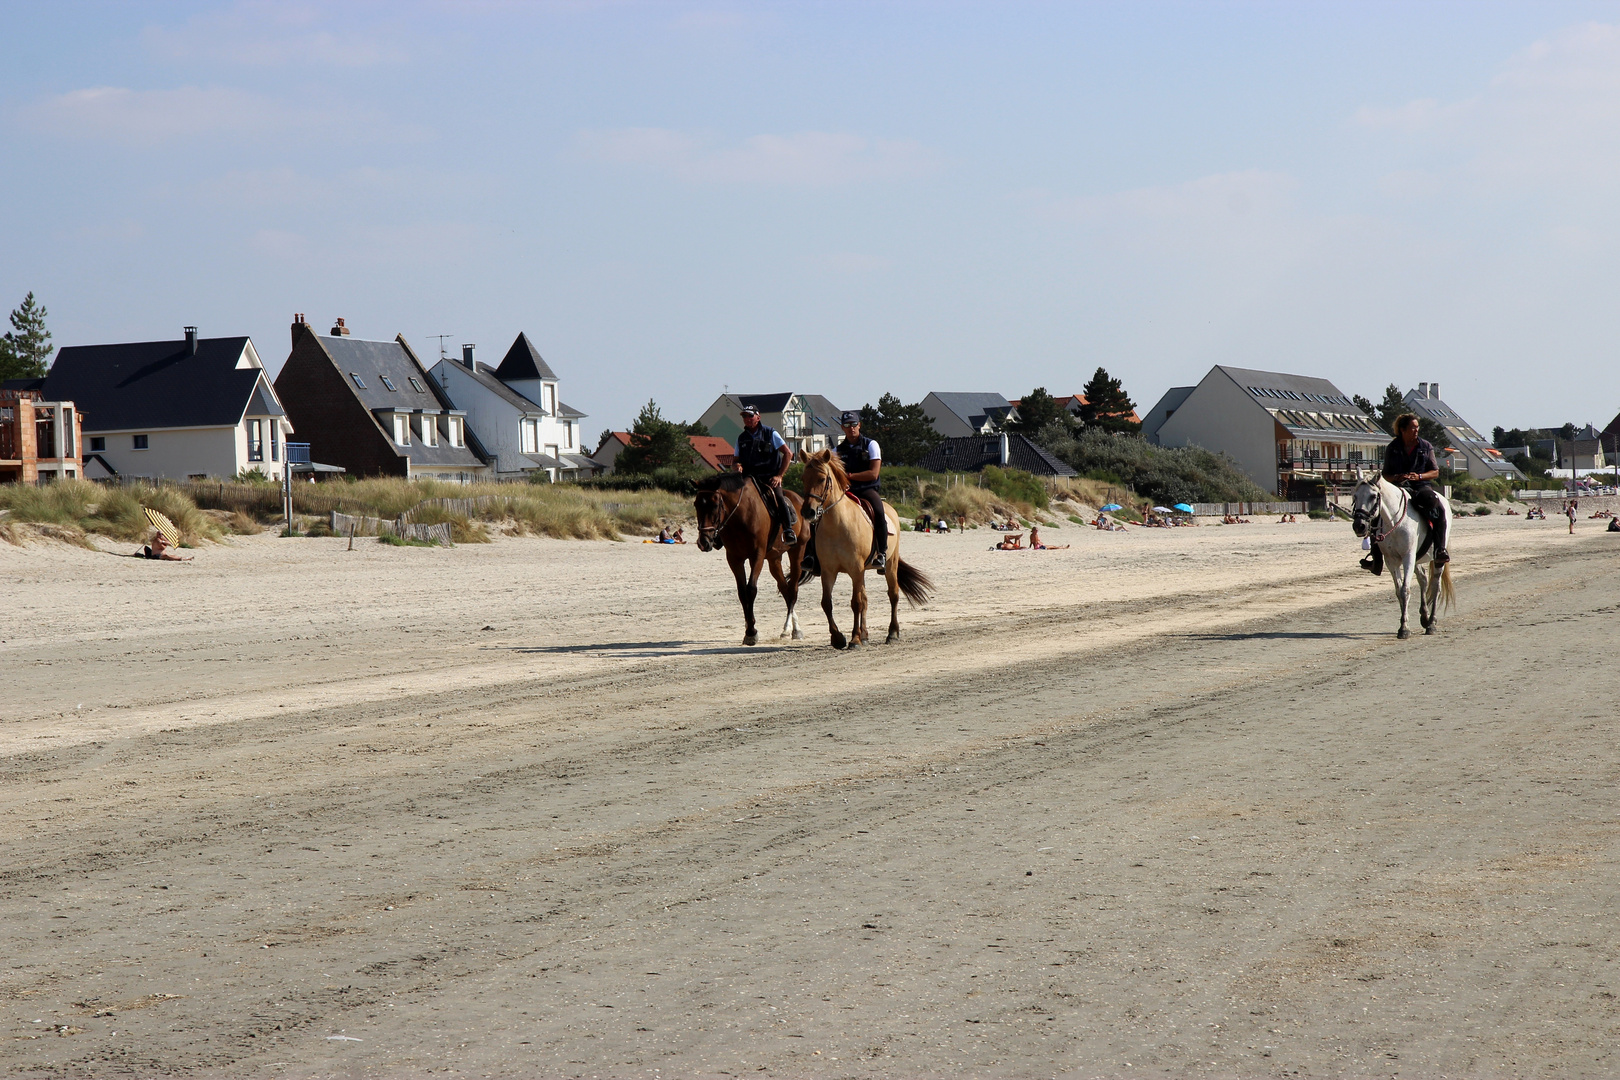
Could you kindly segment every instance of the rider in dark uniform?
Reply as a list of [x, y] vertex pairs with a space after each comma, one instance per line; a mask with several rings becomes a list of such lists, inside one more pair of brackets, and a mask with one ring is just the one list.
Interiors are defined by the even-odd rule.
[[781, 526], [781, 542], [788, 545], [797, 544], [797, 538], [793, 528], [794, 514], [782, 491], [781, 481], [792, 459], [792, 451], [777, 432], [760, 422], [758, 408], [746, 404], [741, 411], [744, 429], [737, 437], [735, 447], [735, 470], [755, 479], [767, 507]]
[[845, 437], [836, 449], [849, 479], [852, 493], [868, 505], [872, 512], [873, 538], [868, 567], [881, 572], [886, 570], [886, 552], [888, 537], [887, 523], [880, 492], [881, 449], [875, 440], [862, 436], [860, 432], [861, 414], [846, 410], [839, 419]]
[[[1443, 566], [1450, 561], [1446, 545], [1446, 520], [1441, 503], [1441, 495], [1430, 485], [1430, 481], [1438, 479], [1439, 471], [1433, 445], [1419, 436], [1418, 418], [1412, 414], [1403, 414], [1396, 420], [1396, 437], [1386, 449], [1382, 473], [1385, 479], [1405, 488], [1410, 497], [1410, 505], [1423, 515], [1432, 530], [1436, 565]], [[1382, 574], [1383, 558], [1381, 547], [1375, 543], [1368, 557], [1360, 564], [1374, 574]]]

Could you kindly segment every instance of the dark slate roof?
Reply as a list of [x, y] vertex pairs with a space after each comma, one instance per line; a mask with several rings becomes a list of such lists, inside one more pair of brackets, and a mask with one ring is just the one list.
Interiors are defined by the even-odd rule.
[[734, 394], [729, 396], [740, 407], [748, 405], [753, 405], [763, 413], [782, 412], [793, 397], [793, 393], [774, 393], [772, 394]]
[[823, 396], [814, 394], [802, 394], [801, 399], [806, 405], [812, 415], [812, 426], [833, 431], [837, 431], [842, 411]]
[[1322, 405], [1329, 405], [1333, 412], [1366, 415], [1329, 380], [1311, 377], [1218, 365], [1216, 367], [1251, 394], [1257, 401], [1273, 403], [1294, 401], [1309, 409]]
[[246, 409], [246, 414], [256, 416], [284, 417], [286, 414], [280, 403], [269, 389], [268, 383], [263, 383], [256, 387]]
[[[545, 415], [543, 407], [538, 403], [534, 402], [502, 382], [498, 376], [497, 369], [481, 363], [476, 363], [476, 367], [469, 372], [477, 382], [509, 404], [523, 412], [541, 416]], [[443, 363], [455, 363], [452, 359]]]
[[[945, 438], [917, 463], [918, 467], [935, 472], [959, 472], [978, 471], [989, 465], [1000, 465], [1001, 434]], [[1013, 433], [1006, 436], [1009, 441], [1009, 467], [1022, 470], [1038, 476], [1056, 476], [1071, 477], [1077, 475], [1073, 469], [1021, 434]]]
[[[332, 337], [320, 336], [319, 340], [354, 393], [368, 410], [382, 409], [401, 410], [450, 408], [449, 403], [440, 399], [438, 389], [398, 341], [373, 341], [344, 336]], [[386, 375], [396, 388], [390, 391], [381, 379]], [[358, 374], [365, 384], [364, 389], [354, 382], [352, 374]], [[424, 388], [419, 392], [409, 382], [413, 377]]]
[[978, 393], [934, 392], [934, 396], [964, 422], [975, 428], [982, 427], [987, 419], [992, 419], [999, 423], [1004, 421], [1013, 408], [1010, 402], [1000, 393]]
[[588, 415], [560, 401], [559, 400], [557, 410], [557, 416], [565, 418], [583, 418]]
[[38, 390], [42, 388], [45, 382], [45, 377], [26, 377], [24, 378], [17, 378], [0, 381], [0, 391], [21, 391]]
[[240, 420], [258, 382], [269, 377], [260, 367], [236, 368], [250, 339], [243, 337], [199, 339], [195, 356], [181, 340], [62, 347], [41, 389], [47, 400], [71, 400], [86, 415], [86, 431], [233, 426]]
[[497, 377], [504, 380], [543, 379], [556, 381], [557, 377], [525, 334], [521, 331], [496, 370]]

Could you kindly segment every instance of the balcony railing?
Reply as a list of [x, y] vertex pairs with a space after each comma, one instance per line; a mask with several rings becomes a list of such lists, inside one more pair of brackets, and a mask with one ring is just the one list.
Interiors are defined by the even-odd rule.
[[1285, 455], [1279, 455], [1278, 465], [1280, 469], [1300, 471], [1323, 472], [1350, 472], [1359, 468], [1363, 469], [1376, 467], [1376, 463], [1371, 459], [1363, 458], [1304, 456]]
[[310, 444], [302, 443], [286, 442], [284, 445], [286, 453], [286, 461], [290, 464], [306, 464], [311, 462]]

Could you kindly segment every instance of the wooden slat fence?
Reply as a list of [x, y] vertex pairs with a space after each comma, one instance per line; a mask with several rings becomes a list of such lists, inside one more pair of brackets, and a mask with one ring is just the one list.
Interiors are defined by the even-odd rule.
[[1192, 503], [1194, 515], [1222, 517], [1229, 515], [1236, 516], [1292, 513], [1298, 514], [1307, 512], [1307, 504], [1301, 500], [1287, 502], [1240, 502], [1218, 503]]
[[427, 525], [375, 517], [357, 516], [331, 511], [329, 515], [330, 529], [340, 536], [354, 535], [361, 536], [393, 535], [403, 538], [436, 542], [445, 546], [452, 546], [450, 523]]

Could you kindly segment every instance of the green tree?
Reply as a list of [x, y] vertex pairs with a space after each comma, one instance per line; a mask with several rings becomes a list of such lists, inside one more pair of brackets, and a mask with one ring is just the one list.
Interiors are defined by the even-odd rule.
[[1021, 398], [1017, 410], [1017, 420], [1008, 426], [1008, 430], [1033, 436], [1049, 424], [1069, 420], [1068, 414], [1044, 387], [1037, 387]]
[[1377, 414], [1376, 408], [1370, 400], [1362, 395], [1357, 394], [1352, 396], [1352, 400], [1355, 405], [1370, 417], [1376, 418]]
[[630, 443], [620, 454], [615, 463], [615, 473], [634, 475], [650, 475], [663, 469], [679, 473], [699, 474], [699, 460], [687, 437], [686, 425], [666, 420], [654, 401], [650, 400], [639, 413], [632, 429]]
[[941, 441], [942, 436], [933, 429], [933, 419], [925, 414], [920, 403], [905, 405], [894, 394], [882, 394], [875, 409], [869, 402], [860, 409], [862, 434], [879, 442], [885, 465], [915, 464]]
[[1110, 376], [1100, 365], [1081, 391], [1086, 403], [1081, 405], [1079, 415], [1085, 425], [1115, 432], [1135, 432], [1140, 430], [1140, 423], [1129, 420], [1136, 407], [1124, 390], [1121, 381]]
[[1387, 433], [1393, 435], [1395, 422], [1399, 415], [1408, 411], [1403, 395], [1395, 384], [1389, 384], [1386, 388], [1381, 402], [1369, 410], [1379, 425]]
[[49, 344], [51, 336], [44, 323], [48, 313], [43, 306], [37, 304], [33, 293], [29, 291], [22, 305], [10, 314], [11, 329], [0, 341], [0, 379], [41, 377], [45, 375], [52, 350]]

